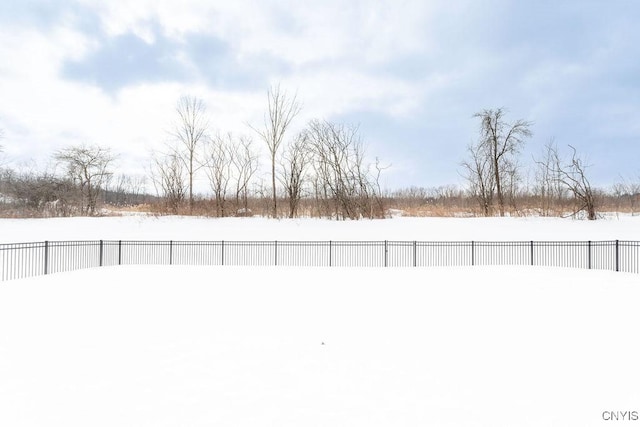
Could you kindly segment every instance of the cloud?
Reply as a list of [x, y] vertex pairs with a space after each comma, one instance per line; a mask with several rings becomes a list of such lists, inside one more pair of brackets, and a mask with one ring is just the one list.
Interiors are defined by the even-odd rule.
[[262, 53], [255, 54], [250, 57], [243, 57], [234, 52], [229, 42], [220, 40], [216, 36], [205, 34], [189, 34], [183, 38], [181, 45], [184, 58], [188, 63], [194, 78], [199, 81], [206, 82], [214, 88], [221, 90], [261, 91], [268, 87], [272, 75], [285, 75], [289, 73], [289, 66], [278, 58]]
[[[531, 152], [554, 135], [560, 143], [582, 143], [597, 158], [619, 159], [631, 170], [630, 153], [640, 155], [638, 115], [640, 94], [638, 81], [640, 34], [633, 19], [639, 7], [629, 0], [617, 1], [605, 8], [596, 0], [557, 2], [547, 0], [526, 3], [509, 0], [472, 1], [410, 0], [296, 2], [271, 0], [222, 2], [206, 0], [56, 1], [29, 1], [0, 3], [0, 57], [8, 59], [0, 63], [0, 127], [4, 127], [6, 152], [40, 155], [55, 147], [79, 141], [112, 144], [140, 161], [146, 149], [164, 144], [176, 99], [186, 93], [205, 99], [216, 127], [222, 131], [247, 132], [246, 123], [261, 123], [269, 85], [277, 83], [297, 94], [304, 107], [296, 127], [315, 117], [361, 124], [362, 133], [394, 164], [394, 171], [440, 184], [457, 180], [457, 168], [466, 145], [478, 135], [472, 114], [483, 108], [506, 107], [510, 117], [535, 121]], [[626, 156], [607, 151], [606, 145], [628, 152]]]
[[153, 83], [171, 81], [186, 81], [189, 77], [186, 69], [180, 64], [179, 51], [175, 44], [163, 39], [157, 40], [150, 44], [132, 34], [123, 34], [103, 41], [98, 48], [82, 58], [65, 62], [61, 72], [63, 77], [95, 85], [109, 92], [114, 92], [124, 87], [142, 83]]
[[61, 20], [68, 19], [78, 11], [77, 5], [68, 2], [62, 1], [20, 0], [22, 1], [10, 1], [0, 2], [0, 23], [7, 25], [14, 25], [18, 26], [33, 25], [43, 28], [49, 28], [57, 25]]

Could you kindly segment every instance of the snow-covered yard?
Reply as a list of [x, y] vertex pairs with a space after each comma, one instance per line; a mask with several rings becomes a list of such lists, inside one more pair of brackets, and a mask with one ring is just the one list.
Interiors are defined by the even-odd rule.
[[130, 216], [91, 218], [0, 219], [0, 243], [10, 243], [51, 240], [278, 240], [420, 240], [424, 241], [473, 240], [505, 241], [524, 240], [640, 240], [640, 216], [619, 216], [611, 215], [604, 219], [592, 222], [580, 220], [533, 217], [509, 218], [397, 218], [380, 220], [338, 221], [308, 219], [222, 218]]
[[[0, 283], [0, 426], [494, 426], [604, 426], [613, 411], [619, 419], [625, 411], [640, 412], [640, 345], [636, 337], [640, 316], [640, 276], [614, 272], [532, 267], [366, 268], [124, 266], [85, 270]], [[215, 219], [126, 217], [41, 220], [0, 220], [1, 242], [83, 239], [266, 240], [640, 240], [640, 218], [623, 217], [593, 222], [550, 219], [401, 219], [339, 223], [315, 220]]]

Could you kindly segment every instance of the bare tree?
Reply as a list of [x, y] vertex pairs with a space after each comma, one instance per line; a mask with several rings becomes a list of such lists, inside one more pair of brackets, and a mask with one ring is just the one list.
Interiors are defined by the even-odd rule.
[[205, 167], [205, 171], [208, 177], [211, 189], [214, 193], [216, 208], [216, 216], [221, 217], [226, 215], [226, 203], [228, 188], [231, 178], [231, 166], [233, 162], [234, 151], [230, 148], [233, 137], [230, 133], [224, 136], [220, 135], [214, 136], [206, 148]]
[[337, 218], [352, 218], [356, 216], [351, 201], [350, 193], [352, 189], [345, 169], [351, 141], [357, 136], [356, 131], [352, 128], [347, 129], [343, 126], [338, 126], [326, 121], [313, 120], [308, 127], [309, 143], [313, 153], [313, 165], [315, 176], [315, 192], [317, 201], [323, 206], [323, 210]]
[[555, 147], [551, 147], [551, 154], [554, 159], [552, 166], [551, 173], [556, 176], [557, 181], [567, 189], [574, 197], [577, 203], [577, 207], [573, 214], [575, 214], [581, 211], [585, 211], [589, 220], [596, 220], [597, 218], [595, 193], [586, 175], [586, 170], [588, 167], [578, 155], [576, 150], [573, 146], [569, 145], [569, 147], [572, 151], [571, 159], [568, 161], [562, 161]]
[[257, 154], [253, 150], [251, 137], [241, 136], [238, 139], [234, 138], [231, 149], [232, 154], [231, 159], [231, 163], [234, 170], [235, 180], [235, 189], [236, 207], [242, 206], [241, 210], [235, 213], [241, 213], [245, 215], [249, 212], [248, 207], [248, 200], [249, 184], [252, 178], [257, 171], [259, 166]]
[[376, 171], [375, 182], [374, 195], [377, 206], [378, 211], [386, 214], [385, 211], [383, 192], [381, 186], [381, 178], [383, 171], [391, 167], [391, 163], [384, 166], [381, 163], [380, 159], [376, 157], [375, 162], [375, 167]]
[[465, 170], [463, 175], [469, 183], [469, 189], [471, 196], [477, 199], [481, 207], [484, 216], [490, 216], [492, 212], [493, 200], [495, 192], [495, 175], [493, 172], [491, 158], [488, 152], [488, 146], [484, 144], [476, 144], [468, 146], [468, 150], [470, 159], [463, 162], [462, 166]]
[[189, 207], [190, 213], [192, 213], [194, 200], [193, 193], [193, 186], [195, 173], [202, 165], [198, 158], [198, 151], [205, 142], [210, 124], [207, 115], [206, 107], [204, 103], [201, 99], [191, 96], [182, 96], [177, 103], [176, 110], [178, 117], [173, 130], [172, 135], [178, 143], [178, 148], [175, 149], [177, 155], [185, 167], [188, 178], [188, 187]]
[[81, 196], [81, 213], [87, 215], [94, 215], [96, 212], [96, 206], [99, 194], [107, 180], [112, 174], [108, 167], [116, 157], [111, 153], [110, 149], [97, 146], [89, 146], [81, 145], [65, 148], [56, 152], [54, 158], [63, 165], [66, 175], [78, 186]]
[[532, 135], [530, 128], [532, 123], [522, 120], [517, 120], [511, 124], [504, 121], [505, 111], [501, 108], [494, 110], [484, 110], [473, 115], [481, 121], [480, 132], [479, 149], [476, 153], [486, 156], [490, 162], [489, 166], [492, 173], [500, 216], [504, 216], [505, 194], [504, 185], [508, 175], [515, 176], [514, 170], [509, 168], [517, 164], [514, 160], [525, 140]]
[[308, 127], [308, 139], [313, 158], [312, 163], [315, 175], [314, 182], [316, 198], [327, 213], [333, 211], [332, 215], [339, 219], [358, 219], [362, 217], [379, 217], [385, 214], [374, 209], [376, 189], [369, 165], [365, 163], [364, 154], [364, 145], [359, 135], [358, 126], [346, 126], [323, 121], [313, 120]]
[[25, 165], [18, 170], [5, 169], [1, 171], [0, 184], [0, 193], [9, 197], [9, 202], [2, 203], [4, 208], [12, 211], [14, 215], [23, 217], [42, 216], [46, 217], [55, 216], [65, 216], [78, 213], [76, 208], [80, 203], [77, 187], [68, 176], [60, 176], [48, 170], [38, 172], [33, 166]]
[[310, 162], [310, 153], [308, 145], [308, 136], [306, 132], [300, 132], [293, 140], [283, 154], [280, 162], [281, 166], [280, 181], [284, 188], [289, 201], [289, 218], [294, 218], [297, 214], [298, 208], [301, 200], [306, 179], [305, 174]]
[[176, 214], [185, 198], [187, 187], [183, 162], [176, 153], [171, 153], [167, 154], [154, 154], [152, 158], [151, 173], [151, 178], [157, 194], [164, 198], [165, 203], [170, 212]]
[[559, 173], [562, 166], [555, 141], [552, 138], [544, 147], [540, 158], [534, 158], [536, 165], [534, 194], [539, 200], [541, 212], [543, 216], [550, 216], [554, 210], [560, 209], [562, 200], [566, 195], [566, 187], [562, 184]]
[[503, 193], [508, 202], [510, 207], [514, 212], [518, 210], [517, 202], [519, 193], [521, 189], [520, 186], [521, 182], [520, 165], [517, 159], [505, 161], [504, 170], [504, 177], [502, 184]]
[[301, 110], [296, 95], [291, 96], [281, 89], [279, 85], [271, 87], [268, 92], [268, 108], [264, 118], [264, 127], [260, 129], [253, 128], [267, 145], [270, 154], [271, 166], [271, 173], [273, 204], [273, 209], [272, 213], [273, 217], [277, 217], [277, 200], [276, 177], [276, 155], [284, 139], [285, 134], [294, 118], [298, 115]]
[[140, 203], [140, 202], [144, 197], [144, 189], [146, 185], [146, 178], [143, 176], [120, 174], [112, 179], [113, 183], [109, 188], [108, 196], [105, 196], [105, 201], [117, 206], [128, 206]]
[[640, 181], [632, 181], [624, 179], [621, 183], [616, 184], [616, 188], [613, 190], [620, 193], [620, 197], [626, 199], [630, 208], [632, 216], [635, 215], [636, 208], [637, 204], [640, 199]]

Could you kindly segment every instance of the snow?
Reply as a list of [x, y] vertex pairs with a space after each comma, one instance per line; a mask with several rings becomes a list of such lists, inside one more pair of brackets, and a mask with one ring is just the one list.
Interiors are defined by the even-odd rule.
[[386, 240], [425, 241], [474, 240], [478, 241], [583, 240], [640, 240], [640, 216], [627, 216], [610, 216], [597, 221], [534, 217], [499, 218], [399, 218], [377, 220], [339, 221], [308, 219], [224, 218], [220, 219], [212, 218], [165, 216], [134, 216], [87, 218], [12, 219], [0, 219], [0, 243], [13, 243], [50, 240], [263, 240]]
[[[0, 426], [445, 426], [604, 426], [603, 411], [640, 411], [640, 346], [638, 340], [640, 276], [606, 271], [532, 267], [366, 268], [123, 266], [83, 270], [0, 283]], [[272, 240], [386, 239], [393, 240], [566, 240], [607, 239], [640, 240], [639, 220], [628, 216], [593, 222], [550, 219], [410, 219], [335, 223], [315, 220], [217, 219], [123, 217], [40, 220], [0, 220], [0, 234], [4, 242], [79, 239]]]

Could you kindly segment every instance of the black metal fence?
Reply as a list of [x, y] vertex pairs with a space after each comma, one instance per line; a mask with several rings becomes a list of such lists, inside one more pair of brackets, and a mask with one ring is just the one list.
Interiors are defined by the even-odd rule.
[[390, 267], [465, 266], [478, 265], [528, 265], [599, 269], [636, 273], [640, 273], [640, 241], [529, 241], [507, 242], [470, 241], [454, 242], [388, 241], [107, 241], [96, 241], [54, 241], [8, 244], [0, 244], [0, 280], [8, 280], [66, 271], [104, 266], [146, 264], [263, 266]]

